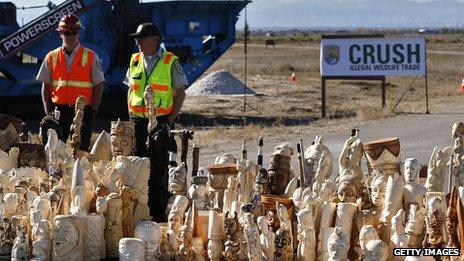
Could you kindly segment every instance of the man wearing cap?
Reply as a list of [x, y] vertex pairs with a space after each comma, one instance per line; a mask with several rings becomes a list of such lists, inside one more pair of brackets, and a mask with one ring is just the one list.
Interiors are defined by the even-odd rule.
[[147, 156], [146, 145], [148, 134], [148, 109], [145, 105], [143, 93], [147, 87], [153, 89], [157, 123], [154, 132], [149, 134], [165, 146], [157, 146], [156, 151], [150, 151], [150, 171], [148, 204], [150, 209], [150, 214], [155, 222], [167, 222], [167, 217], [165, 212], [170, 194], [167, 187], [168, 165], [168, 151], [170, 160], [175, 160], [175, 155], [177, 151], [177, 146], [174, 139], [168, 132], [173, 125], [181, 109], [185, 96], [185, 89], [189, 85], [180, 63], [178, 57], [160, 47], [161, 35], [157, 27], [151, 23], [142, 23], [138, 27], [136, 32], [129, 36], [134, 39], [140, 51], [132, 55], [124, 83], [129, 86], [128, 97], [128, 107], [130, 120], [135, 123], [136, 150], [135, 154], [140, 157]]
[[[142, 157], [146, 156], [146, 144], [148, 133], [148, 109], [145, 105], [143, 95], [145, 88], [149, 85], [154, 91], [154, 96], [156, 108], [156, 113], [158, 124], [167, 123], [172, 127], [182, 107], [185, 96], [185, 90], [188, 86], [188, 82], [178, 58], [172, 53], [167, 51], [160, 47], [161, 39], [161, 34], [157, 27], [151, 23], [142, 23], [138, 27], [136, 32], [130, 35], [135, 41], [140, 51], [132, 55], [124, 83], [129, 87], [128, 96], [128, 106], [130, 119], [135, 123], [136, 137], [136, 155]], [[169, 150], [175, 152], [176, 148]]]
[[70, 128], [74, 115], [74, 107], [77, 97], [83, 95], [87, 101], [87, 105], [84, 110], [84, 115], [81, 133], [81, 150], [89, 151], [93, 119], [98, 110], [102, 96], [104, 81], [104, 74], [102, 70], [101, 63], [96, 53], [90, 49], [81, 46], [79, 42], [79, 29], [83, 28], [78, 17], [72, 14], [68, 14], [61, 18], [57, 30], [60, 34], [62, 41], [62, 45], [56, 49], [49, 52], [44, 59], [36, 79], [42, 83], [42, 99], [44, 110], [47, 115], [52, 114], [55, 109], [60, 112], [54, 114], [58, 121], [63, 132], [62, 139], [65, 143], [70, 133]]

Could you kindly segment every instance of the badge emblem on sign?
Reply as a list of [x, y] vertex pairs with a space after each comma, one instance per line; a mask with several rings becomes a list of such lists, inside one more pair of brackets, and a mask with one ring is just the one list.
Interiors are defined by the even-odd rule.
[[337, 63], [339, 61], [340, 55], [340, 49], [338, 45], [325, 45], [323, 49], [323, 53], [325, 62], [329, 64], [329, 65], [333, 65]]

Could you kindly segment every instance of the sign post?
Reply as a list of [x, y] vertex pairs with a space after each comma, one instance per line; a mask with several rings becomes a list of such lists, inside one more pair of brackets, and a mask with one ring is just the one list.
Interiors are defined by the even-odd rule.
[[384, 38], [383, 35], [350, 35], [346, 36], [327, 35], [323, 35], [321, 41], [320, 67], [322, 83], [322, 118], [326, 117], [326, 80], [331, 79], [366, 80], [376, 80], [381, 81], [381, 104], [383, 109], [386, 105], [386, 76], [424, 76], [426, 87], [426, 113], [428, 113], [428, 87], [427, 83], [426, 46], [424, 37], [392, 38]]

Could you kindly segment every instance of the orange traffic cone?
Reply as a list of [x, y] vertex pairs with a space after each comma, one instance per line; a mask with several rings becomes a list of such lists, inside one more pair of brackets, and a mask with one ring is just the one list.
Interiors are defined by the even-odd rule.
[[291, 76], [291, 80], [294, 82], [296, 82], [297, 78], [296, 80], [296, 76], [295, 72], [292, 72]]
[[464, 92], [464, 78], [463, 78], [460, 89], [461, 92]]

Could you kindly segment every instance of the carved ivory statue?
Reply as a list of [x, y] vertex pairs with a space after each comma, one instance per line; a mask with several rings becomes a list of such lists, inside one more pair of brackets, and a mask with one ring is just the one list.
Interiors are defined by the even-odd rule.
[[12, 147], [9, 151], [8, 153], [0, 149], [0, 167], [3, 171], [7, 172], [14, 168], [17, 168], [18, 162], [19, 150], [20, 149], [16, 147]]
[[464, 122], [455, 122], [452, 127], [452, 137], [454, 141], [453, 147], [453, 151], [455, 155], [453, 159], [453, 174], [457, 179], [457, 185], [464, 186], [464, 158], [463, 160], [464, 152]]
[[237, 186], [238, 184], [237, 193], [237, 201], [244, 203], [247, 203], [251, 201], [252, 186], [253, 185], [248, 182], [246, 165], [246, 161], [245, 160], [241, 160], [237, 162], [237, 171], [238, 169], [237, 178]]
[[316, 246], [315, 217], [314, 208], [307, 207], [300, 210], [297, 214], [298, 223], [297, 232], [298, 234], [297, 238], [299, 242], [297, 250], [297, 260], [315, 260], [316, 256]]
[[348, 260], [347, 255], [348, 255], [349, 245], [349, 240], [347, 236], [343, 231], [344, 230], [340, 227], [335, 227], [335, 229], [331, 236], [329, 237], [328, 244], [329, 261], [343, 261]]
[[138, 238], [122, 238], [119, 242], [119, 260], [122, 261], [144, 261], [145, 259], [145, 245], [144, 241]]
[[288, 261], [292, 260], [293, 256], [292, 249], [293, 249], [291, 232], [288, 230], [281, 229], [279, 228], [276, 233], [275, 244], [275, 259], [277, 260]]
[[181, 242], [180, 236], [181, 232], [180, 228], [183, 220], [183, 216], [184, 212], [176, 209], [172, 209], [169, 214], [168, 217], [168, 228], [169, 226], [167, 233], [167, 248], [165, 251], [165, 255], [172, 259], [172, 258], [176, 258], [178, 255], [179, 249]]
[[427, 217], [426, 222], [427, 226], [427, 230], [422, 245], [425, 248], [439, 248], [444, 247], [443, 228], [444, 223], [445, 219], [445, 215], [443, 209], [443, 200], [438, 196], [431, 196], [428, 200]]
[[193, 259], [195, 261], [205, 261], [205, 253], [203, 240], [199, 237], [195, 237], [192, 239], [192, 243], [193, 253], [194, 254]]
[[293, 155], [293, 150], [287, 142], [276, 147], [270, 161], [268, 170], [270, 181], [270, 190], [271, 194], [279, 196], [284, 194], [287, 186], [293, 177], [293, 173], [290, 167], [291, 156]]
[[197, 206], [198, 210], [204, 211], [205, 210], [209, 210], [211, 206], [209, 199], [209, 193], [207, 189], [206, 182], [207, 184], [208, 178], [205, 176], [193, 176], [192, 179], [192, 184], [190, 188], [189, 187], [188, 195], [192, 200], [195, 204]]
[[241, 253], [240, 243], [237, 236], [240, 228], [238, 221], [237, 213], [233, 211], [233, 217], [227, 216], [228, 213], [225, 214], [223, 225], [223, 230], [227, 238], [224, 244], [224, 249], [223, 254], [224, 260], [230, 260], [230, 261], [238, 259]]
[[81, 218], [77, 216], [71, 215], [59, 215], [54, 218], [54, 228], [53, 245], [52, 260], [67, 261], [76, 261], [83, 260], [83, 256], [82, 252], [83, 250], [82, 233], [82, 229]]
[[73, 121], [70, 128], [72, 133], [71, 139], [71, 143], [70, 143], [73, 149], [73, 154], [75, 158], [79, 158], [78, 150], [80, 149], [81, 141], [81, 133], [82, 123], [84, 115], [84, 109], [87, 104], [87, 100], [84, 96], [80, 95], [79, 95], [76, 100], [75, 107], [75, 115], [73, 119]]
[[424, 185], [428, 191], [443, 192], [445, 188], [446, 174], [447, 166], [446, 165], [452, 152], [451, 146], [450, 148], [449, 146], [440, 151], [437, 146], [435, 147], [429, 161], [427, 175], [427, 179]]
[[405, 180], [406, 184], [404, 190], [404, 201], [405, 209], [409, 211], [409, 205], [416, 204], [423, 207], [423, 199], [427, 190], [426, 188], [419, 183], [419, 172], [420, 166], [416, 158], [407, 158], [404, 163], [404, 170]]
[[161, 227], [156, 222], [150, 221], [141, 221], [135, 229], [135, 237], [141, 239], [145, 242], [145, 260], [152, 260], [160, 258], [161, 256], [160, 246], [162, 242], [162, 234]]
[[366, 249], [366, 244], [370, 241], [379, 239], [378, 233], [376, 229], [371, 225], [364, 225], [361, 229], [359, 235], [359, 241], [362, 255], [366, 255], [367, 247]]
[[257, 225], [253, 222], [254, 217], [252, 213], [246, 213], [245, 215], [245, 219], [244, 226], [243, 228], [245, 237], [247, 244], [247, 254], [248, 260], [254, 261], [258, 261], [261, 260], [261, 253], [260, 236], [259, 231]]
[[380, 239], [375, 239], [377, 240], [372, 240], [367, 243], [365, 247], [366, 248], [366, 252], [364, 260], [367, 261], [386, 261], [388, 257], [388, 245]]
[[71, 204], [70, 213], [73, 215], [84, 215], [88, 214], [88, 208], [90, 205], [90, 198], [86, 199], [86, 193], [84, 173], [83, 169], [81, 165], [81, 160], [82, 159], [78, 158], [75, 163], [72, 179], [71, 190]]
[[423, 244], [421, 240], [424, 232], [425, 224], [425, 218], [426, 212], [424, 207], [414, 204], [410, 205], [405, 231], [405, 232], [408, 237], [408, 247], [419, 247]]
[[169, 170], [169, 174], [168, 189], [169, 193], [173, 194], [174, 195], [185, 195], [187, 191], [187, 171], [185, 162], [180, 163], [177, 167], [171, 167]]
[[121, 212], [122, 204], [122, 200], [120, 196], [116, 193], [110, 193], [106, 198], [107, 205], [107, 209], [104, 214], [105, 218], [105, 231], [104, 233], [106, 241], [106, 249], [108, 257], [119, 257], [119, 239], [123, 238], [122, 225], [122, 210]]
[[370, 185], [371, 189], [371, 200], [373, 207], [371, 211], [373, 219], [373, 223], [376, 228], [379, 226], [380, 215], [384, 206], [385, 197], [387, 184], [388, 176], [381, 172], [383, 170], [379, 169], [373, 171], [373, 177]]
[[404, 178], [401, 174], [399, 162], [400, 143], [399, 138], [385, 138], [387, 139], [374, 140], [363, 145], [366, 152], [366, 157], [372, 169], [385, 174], [388, 178], [383, 209], [380, 218], [379, 234], [381, 239], [385, 242], [389, 241], [391, 234], [391, 217], [402, 207], [402, 203], [404, 188]]
[[[460, 247], [459, 238], [458, 234], [459, 220], [458, 216], [457, 209], [461, 209], [462, 204], [460, 201], [458, 193], [458, 187], [454, 186], [450, 194], [450, 198], [446, 215], [445, 225], [446, 231], [448, 234], [448, 242], [446, 247], [451, 248], [456, 248]], [[458, 208], [458, 203], [460, 205]]]
[[407, 248], [408, 246], [408, 241], [409, 241], [408, 237], [405, 233], [405, 218], [404, 211], [405, 210], [401, 209], [397, 212], [397, 214], [392, 217], [392, 228], [394, 231], [393, 235], [391, 236], [390, 241], [395, 248]]
[[208, 236], [209, 240], [207, 248], [207, 252], [209, 260], [218, 261], [222, 258], [222, 245], [221, 240], [223, 237], [223, 228], [222, 224], [223, 214], [220, 214], [214, 210], [209, 211], [208, 230]]
[[122, 155], [127, 156], [131, 155], [133, 148], [134, 144], [135, 126], [133, 122], [129, 121], [121, 121], [119, 118], [118, 121], [111, 121], [111, 148], [114, 156], [120, 156]]
[[17, 226], [17, 236], [14, 242], [11, 254], [11, 260], [14, 261], [25, 260], [29, 260], [31, 253], [31, 251], [29, 243], [29, 238], [25, 227], [21, 224]]
[[329, 150], [322, 142], [322, 137], [316, 135], [314, 143], [305, 150], [304, 155], [304, 175], [305, 187], [310, 187], [314, 188], [314, 192], [317, 194], [319, 191], [321, 184], [327, 179], [331, 178], [333, 169], [333, 155]]
[[232, 175], [228, 177], [227, 182], [227, 188], [224, 192], [223, 209], [223, 213], [226, 213], [230, 211], [232, 202], [237, 201], [238, 197], [238, 182], [236, 178], [236, 177], [232, 176]]
[[364, 151], [363, 149], [363, 145], [360, 139], [357, 134], [349, 138], [345, 143], [342, 149], [339, 159], [339, 166], [340, 176], [349, 175], [354, 175], [360, 179], [362, 179], [361, 159], [362, 159]]
[[274, 259], [275, 245], [275, 235], [269, 228], [268, 222], [266, 217], [264, 216], [259, 216], [257, 220], [257, 224], [260, 230], [261, 230], [260, 239], [260, 243], [262, 252], [262, 256], [263, 260], [268, 260], [272, 261]]
[[50, 231], [49, 224], [47, 220], [40, 220], [37, 226], [36, 230], [32, 244], [32, 254], [34, 257], [33, 256], [32, 260], [39, 261], [43, 261], [50, 260], [51, 244], [51, 239], [50, 241], [51, 236]]

